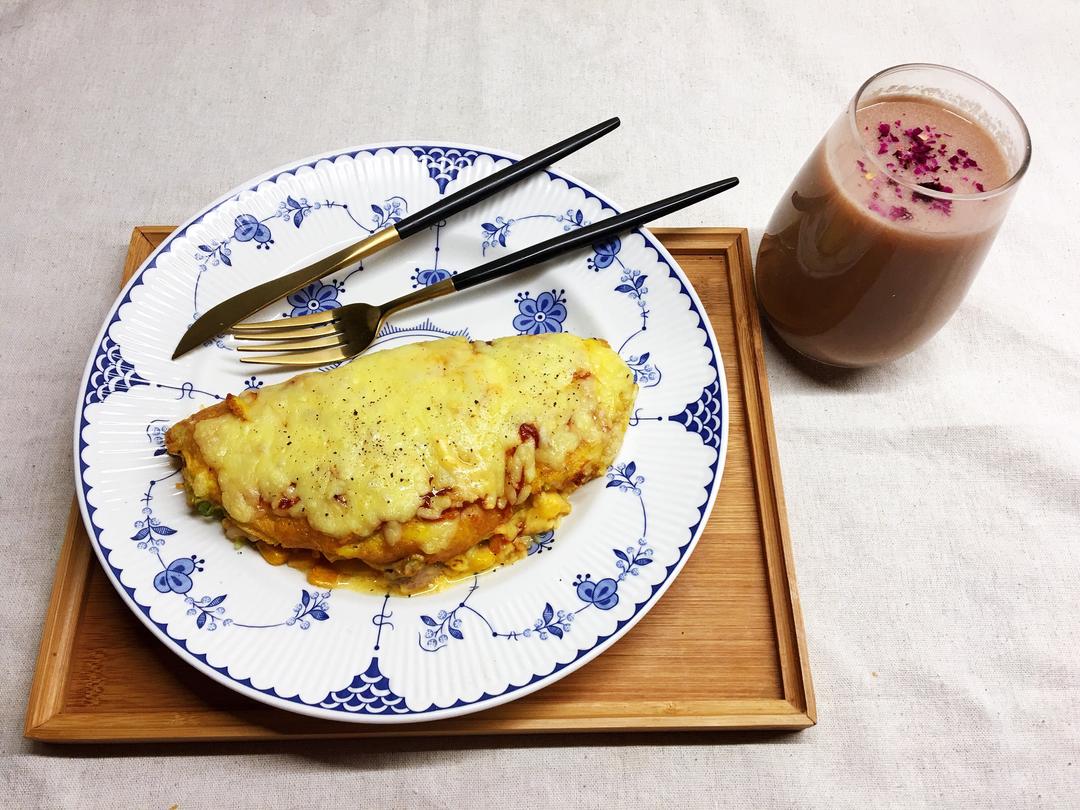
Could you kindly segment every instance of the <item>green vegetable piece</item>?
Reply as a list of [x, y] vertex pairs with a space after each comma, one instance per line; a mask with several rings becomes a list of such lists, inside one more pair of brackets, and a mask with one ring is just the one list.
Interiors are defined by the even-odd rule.
[[211, 502], [203, 500], [196, 503], [196, 510], [205, 517], [210, 518], [219, 519], [224, 516], [224, 511], [221, 507], [216, 505]]

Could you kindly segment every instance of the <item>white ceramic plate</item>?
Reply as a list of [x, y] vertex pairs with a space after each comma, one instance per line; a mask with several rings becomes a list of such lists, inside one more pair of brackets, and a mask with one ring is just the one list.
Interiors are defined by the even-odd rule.
[[[235, 549], [216, 523], [193, 514], [178, 487], [177, 465], [162, 450], [165, 427], [230, 393], [279, 381], [287, 375], [241, 364], [226, 341], [212, 342], [174, 362], [169, 359], [176, 342], [197, 314], [229, 296], [329, 253], [506, 165], [514, 156], [462, 145], [381, 144], [302, 160], [243, 184], [202, 211], [162, 243], [121, 293], [90, 353], [76, 414], [74, 439], [78, 496], [95, 550], [122, 598], [156, 636], [182, 659], [228, 687], [270, 705], [313, 716], [359, 722], [411, 722], [459, 715], [504, 703], [550, 684], [598, 655], [638, 621], [669, 586], [694, 547], [719, 486], [728, 433], [727, 397], [720, 355], [700, 302], [673, 258], [643, 229], [622, 239], [397, 316], [379, 337], [376, 349], [456, 334], [482, 340], [517, 333], [563, 330], [607, 339], [634, 371], [641, 390], [619, 459], [605, 478], [586, 485], [572, 497], [574, 510], [554, 535], [542, 536], [526, 559], [439, 593], [409, 599], [313, 589], [295, 569], [269, 567], [253, 549]], [[550, 170], [367, 261], [268, 308], [265, 316], [300, 314], [357, 300], [379, 302], [553, 235], [611, 216], [617, 209], [587, 186]]]

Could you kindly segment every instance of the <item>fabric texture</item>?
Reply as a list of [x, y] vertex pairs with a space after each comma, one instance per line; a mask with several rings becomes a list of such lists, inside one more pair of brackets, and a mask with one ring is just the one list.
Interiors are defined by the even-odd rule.
[[[0, 302], [0, 448], [0, 517], [5, 599], [0, 615], [0, 805], [16, 807], [398, 807], [593, 806], [1074, 807], [1080, 795], [1080, 350], [1077, 230], [1080, 190], [1075, 151], [1080, 6], [1070, 0], [1034, 4], [809, 2], [361, 2], [215, 3], [53, 2], [0, 2]], [[717, 734], [252, 745], [126, 746], [101, 752], [31, 744], [20, 733], [55, 560], [72, 496], [71, 417], [85, 357], [112, 299], [132, 226], [180, 221], [228, 188], [284, 161], [338, 147], [408, 137], [439, 138], [528, 152], [612, 114], [622, 115], [624, 127], [561, 165], [628, 206], [732, 173], [743, 185], [659, 224], [749, 226], [754, 247], [788, 181], [861, 82], [878, 69], [908, 60], [950, 63], [990, 81], [1016, 103], [1033, 132], [1035, 160], [985, 266], [958, 314], [927, 347], [883, 369], [812, 376], [770, 344], [767, 355], [777, 435], [820, 721], [802, 734]]]

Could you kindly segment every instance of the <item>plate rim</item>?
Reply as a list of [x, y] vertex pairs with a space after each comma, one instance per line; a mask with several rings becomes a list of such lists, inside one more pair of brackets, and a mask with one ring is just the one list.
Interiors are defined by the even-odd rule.
[[[695, 549], [719, 493], [726, 461], [730, 429], [728, 392], [724, 361], [710, 318], [694, 286], [666, 247], [644, 226], [630, 232], [642, 234], [646, 247], [655, 251], [681, 285], [692, 304], [709, 341], [720, 401], [721, 435], [712, 467], [716, 469], [696, 523], [689, 527], [690, 539], [678, 549], [680, 555], [663, 581], [657, 584], [630, 616], [617, 624], [614, 630], [564, 664], [557, 663], [547, 674], [534, 673], [525, 684], [510, 684], [497, 695], [482, 694], [479, 698], [404, 714], [373, 714], [337, 712], [298, 699], [281, 696], [273, 685], [261, 690], [248, 679], [228, 675], [228, 664], [218, 668], [206, 661], [206, 655], [189, 650], [186, 639], [173, 638], [136, 600], [104, 553], [86, 498], [85, 467], [81, 457], [82, 431], [89, 425], [84, 416], [86, 389], [101, 345], [133, 288], [141, 284], [144, 273], [193, 225], [227, 201], [287, 174], [294, 175], [303, 168], [313, 168], [321, 161], [341, 158], [417, 147], [467, 150], [499, 160], [521, 161], [522, 154], [441, 139], [411, 138], [358, 145], [321, 153], [285, 163], [238, 184], [206, 205], [178, 226], [147, 256], [114, 298], [91, 345], [76, 394], [73, 424], [74, 483], [81, 518], [97, 560], [124, 604], [157, 639], [176, 656], [216, 682], [245, 697], [285, 711], [328, 721], [380, 725], [415, 724], [457, 717], [500, 706], [533, 693], [564, 678], [602, 654], [627, 633], [652, 609], [678, 576]], [[617, 213], [627, 209], [570, 174], [549, 166], [541, 171], [584, 192]]]

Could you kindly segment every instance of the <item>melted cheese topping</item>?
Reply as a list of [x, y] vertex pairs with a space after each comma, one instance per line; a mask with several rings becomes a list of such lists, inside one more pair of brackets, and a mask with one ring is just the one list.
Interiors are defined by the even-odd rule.
[[[245, 524], [267, 509], [276, 515], [305, 519], [313, 529], [348, 542], [412, 521], [413, 539], [425, 553], [436, 553], [445, 541], [438, 528], [453, 521], [424, 525], [415, 518], [433, 520], [448, 509], [474, 504], [490, 511], [525, 501], [534, 489], [571, 489], [582, 482], [562, 477], [581, 469], [582, 455], [589, 456], [590, 477], [603, 471], [620, 446], [636, 389], [626, 364], [604, 342], [563, 333], [474, 343], [458, 338], [414, 344], [369, 355], [330, 372], [303, 374], [283, 383], [231, 399], [230, 412], [195, 422], [192, 435], [207, 466], [214, 472], [222, 506], [237, 523]], [[189, 481], [194, 499], [206, 497], [210, 487], [200, 474]]]

